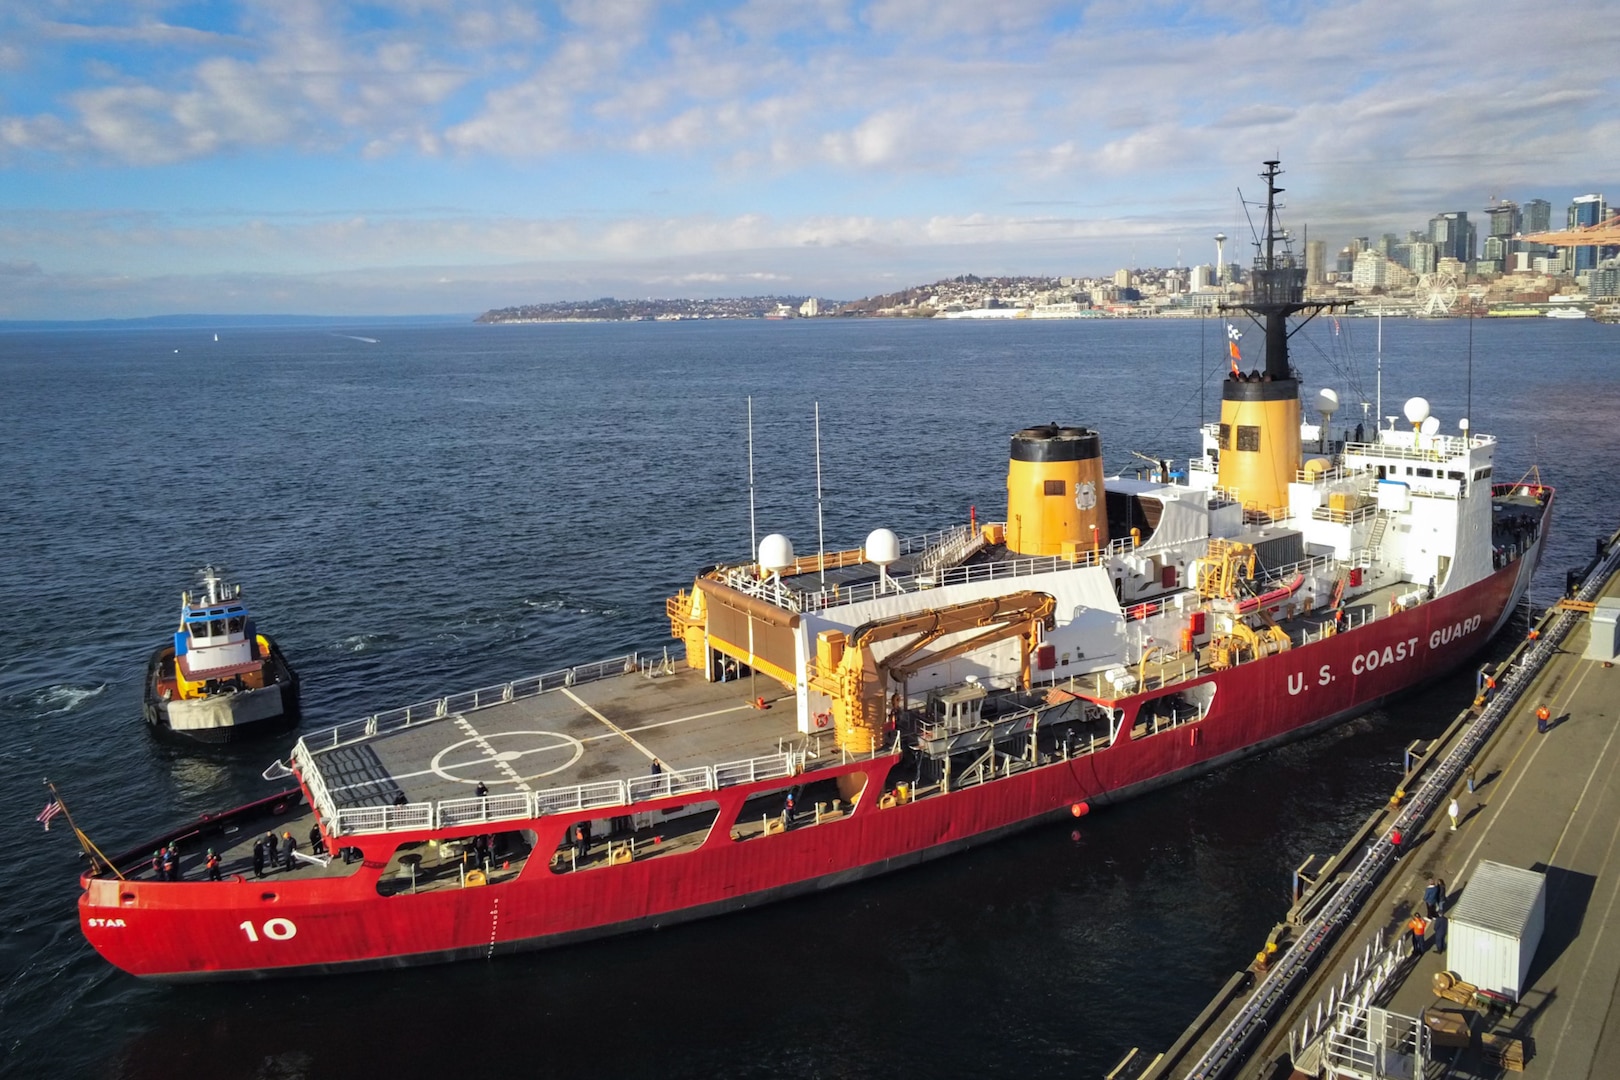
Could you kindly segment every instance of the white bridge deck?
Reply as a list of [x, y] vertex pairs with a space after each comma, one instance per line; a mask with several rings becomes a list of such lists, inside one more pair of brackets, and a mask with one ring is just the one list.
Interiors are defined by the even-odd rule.
[[[294, 760], [309, 787], [329, 831], [340, 836], [518, 819], [569, 810], [607, 808], [665, 796], [703, 791], [793, 773], [805, 768], [804, 741], [796, 728], [792, 697], [767, 678], [713, 684], [678, 662], [587, 681], [508, 693], [479, 691], [486, 703], [456, 709], [456, 699], [445, 699], [442, 717], [429, 705], [396, 714], [310, 734], [295, 747]], [[762, 694], [774, 706], [760, 711], [752, 702]], [[487, 786], [487, 798], [476, 795], [479, 782]]]

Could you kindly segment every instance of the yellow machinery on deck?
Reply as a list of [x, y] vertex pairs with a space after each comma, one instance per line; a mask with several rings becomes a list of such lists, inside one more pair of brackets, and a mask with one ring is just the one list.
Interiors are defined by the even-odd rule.
[[[810, 687], [831, 697], [838, 745], [851, 753], [868, 753], [882, 746], [889, 718], [888, 701], [891, 680], [902, 685], [921, 668], [967, 654], [996, 642], [1016, 638], [1020, 647], [1020, 680], [1027, 689], [1030, 683], [1030, 659], [1043, 630], [1050, 628], [1057, 601], [1047, 593], [1027, 591], [897, 615], [864, 623], [850, 633], [829, 629], [818, 634], [816, 657], [809, 671]], [[874, 654], [873, 645], [910, 638], [879, 660]], [[968, 635], [942, 648], [926, 652], [929, 646], [943, 637]]]

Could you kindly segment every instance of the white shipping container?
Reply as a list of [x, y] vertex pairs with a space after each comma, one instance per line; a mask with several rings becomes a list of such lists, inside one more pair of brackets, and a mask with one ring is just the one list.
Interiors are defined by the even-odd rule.
[[1607, 597], [1598, 600], [1589, 620], [1589, 642], [1583, 658], [1608, 663], [1620, 658], [1620, 598]]
[[1482, 859], [1478, 863], [1455, 908], [1447, 913], [1447, 965], [1460, 979], [1517, 1001], [1524, 989], [1530, 966], [1544, 929], [1546, 880], [1544, 874]]

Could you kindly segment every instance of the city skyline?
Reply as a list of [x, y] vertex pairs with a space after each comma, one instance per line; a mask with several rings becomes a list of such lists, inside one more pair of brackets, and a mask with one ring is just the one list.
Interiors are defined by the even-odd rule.
[[[1260, 160], [1282, 158], [1286, 226], [1337, 251], [1353, 238], [1421, 228], [1434, 215], [1461, 210], [1482, 224], [1491, 199], [1550, 201], [1555, 229], [1574, 198], [1620, 187], [1620, 120], [1603, 107], [1620, 86], [1609, 62], [1617, 34], [1609, 8], [1596, 0], [1547, 7], [1510, 1], [1485, 16], [1449, 0], [1285, 6], [1162, 3], [1132, 8], [1034, 3], [997, 11], [964, 0], [705, 4], [579, 3], [218, 4], [45, 2], [0, 13], [0, 319], [131, 317], [176, 312], [354, 314], [460, 312], [588, 296], [870, 295], [955, 274], [1104, 275], [1116, 268], [1213, 263], [1215, 233], [1225, 233], [1227, 262], [1250, 260], [1249, 229], [1237, 192], [1261, 197]], [[1468, 48], [1429, 49], [1423, 27], [1450, 26]]]

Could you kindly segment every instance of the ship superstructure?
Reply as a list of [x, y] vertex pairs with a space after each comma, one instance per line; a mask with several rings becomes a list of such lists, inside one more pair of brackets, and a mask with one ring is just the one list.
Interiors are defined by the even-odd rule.
[[[1104, 476], [1101, 434], [1058, 423], [1023, 428], [1010, 437], [1005, 520], [964, 522], [908, 540], [877, 528], [859, 548], [797, 555], [785, 536], [767, 536], [751, 560], [708, 568], [665, 606], [677, 646], [419, 703], [306, 736], [268, 775], [297, 782], [273, 797], [166, 834], [188, 853], [223, 847], [227, 882], [159, 881], [138, 865], [144, 848], [86, 876], [81, 912], [86, 935], [110, 960], [135, 973], [173, 978], [326, 971], [477, 957], [669, 924], [844, 883], [940, 856], [1055, 817], [1083, 813], [1321, 729], [1465, 662], [1504, 623], [1532, 577], [1553, 493], [1538, 483], [1496, 484], [1490, 435], [1443, 434], [1421, 398], [1407, 403], [1407, 421], [1354, 440], [1303, 420], [1283, 319], [1303, 309], [1293, 270], [1268, 241], [1258, 291], [1246, 308], [1266, 327], [1267, 367], [1226, 380], [1221, 421], [1204, 429], [1202, 455], [1136, 476]], [[270, 827], [297, 838], [299, 849], [261, 879], [251, 865], [253, 839]], [[1268, 163], [1268, 237], [1273, 237], [1276, 163]]]

